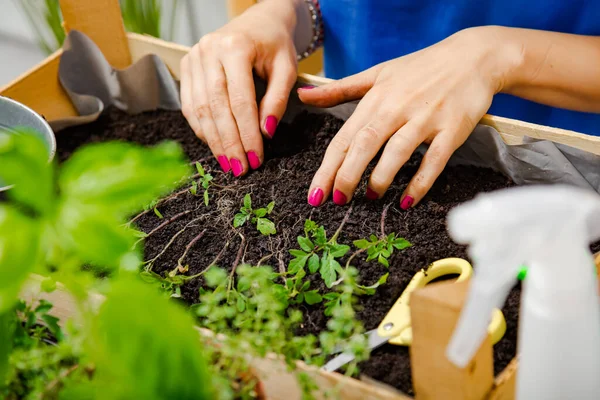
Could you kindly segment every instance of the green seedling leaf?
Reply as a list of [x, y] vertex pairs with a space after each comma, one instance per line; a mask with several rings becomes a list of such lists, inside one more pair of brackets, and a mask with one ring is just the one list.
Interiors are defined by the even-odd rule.
[[275, 205], [275, 201], [271, 201], [267, 206], [266, 211], [267, 209], [267, 214], [270, 214], [272, 212]]
[[365, 239], [361, 239], [353, 242], [354, 246], [358, 248], [359, 249], [366, 249], [369, 245], [370, 243]]
[[140, 277], [144, 282], [152, 284], [158, 283], [162, 282], [163, 279], [158, 275], [152, 272], [148, 271], [143, 271], [140, 273]]
[[389, 267], [389, 263], [387, 259], [381, 254], [378, 257], [378, 262], [386, 267], [390, 268]]
[[402, 238], [401, 238], [394, 240], [392, 243], [393, 247], [399, 250], [403, 250], [404, 249], [412, 246], [412, 244], [406, 240]]
[[375, 284], [368, 286], [357, 285], [357, 288], [364, 291], [366, 295], [373, 295], [378, 287], [386, 283], [389, 275], [389, 273], [387, 273], [382, 276], [379, 279]]
[[314, 248], [314, 246], [312, 242], [307, 237], [299, 236], [297, 238], [298, 243], [302, 249], [303, 250], [307, 252], [309, 252], [313, 250]]
[[257, 228], [261, 234], [266, 235], [276, 234], [276, 230], [275, 226], [273, 222], [265, 218], [258, 218], [257, 221]]
[[321, 295], [319, 294], [317, 290], [313, 290], [304, 293], [304, 299], [307, 304], [310, 305], [321, 303], [323, 299]]
[[246, 307], [246, 303], [242, 297], [240, 296], [238, 296], [237, 301], [237, 308], [238, 312], [242, 313], [245, 311]]
[[225, 283], [228, 277], [227, 272], [219, 268], [215, 267], [211, 267], [205, 274], [204, 276], [207, 286], [214, 288], [221, 285]]
[[332, 287], [337, 278], [336, 267], [333, 259], [329, 257], [325, 258], [325, 254], [321, 261], [320, 275], [323, 280], [328, 288]]
[[288, 268], [288, 272], [292, 274], [295, 274], [299, 272], [305, 266], [308, 259], [308, 255], [303, 256], [297, 257], [291, 260], [289, 265]]
[[35, 309], [34, 312], [37, 313], [44, 314], [51, 310], [53, 306], [51, 303], [43, 299], [41, 300], [40, 300], [38, 305]]
[[235, 228], [240, 227], [244, 225], [249, 218], [250, 217], [246, 214], [242, 213], [237, 213], [234, 217], [234, 222], [233, 224]]
[[45, 323], [52, 334], [59, 342], [63, 340], [64, 338], [62, 330], [58, 324], [59, 319], [56, 317], [50, 315], [44, 314], [41, 318]]
[[155, 206], [153, 210], [155, 214], [159, 219], [163, 219], [164, 218], [161, 212], [160, 212]]
[[332, 256], [337, 258], [342, 257], [347, 254], [350, 249], [350, 247], [346, 245], [334, 245], [331, 251]]
[[301, 250], [293, 249], [291, 250], [289, 250], [289, 252], [292, 256], [296, 257], [300, 257], [308, 255], [307, 254], [307, 253]]
[[311, 273], [315, 273], [319, 270], [320, 264], [320, 260], [318, 255], [316, 254], [312, 254], [314, 255], [311, 255], [308, 261], [308, 266], [309, 270]]
[[194, 182], [193, 180], [192, 185], [190, 188], [190, 193], [195, 196], [196, 195], [197, 195], [198, 188], [198, 184], [195, 180]]
[[246, 194], [244, 197], [243, 202], [244, 207], [248, 209], [251, 209], [251, 198], [250, 194]]
[[266, 216], [267, 214], [267, 210], [263, 208], [257, 210], [255, 210], [254, 213], [256, 216], [256, 217], [260, 218]]
[[205, 171], [201, 164], [198, 162], [196, 162], [195, 165], [197, 171], [200, 176], [203, 177], [205, 176]]
[[209, 204], [209, 195], [208, 190], [205, 190], [204, 193], [203, 198], [204, 196], [204, 202], [205, 206], [208, 206]]

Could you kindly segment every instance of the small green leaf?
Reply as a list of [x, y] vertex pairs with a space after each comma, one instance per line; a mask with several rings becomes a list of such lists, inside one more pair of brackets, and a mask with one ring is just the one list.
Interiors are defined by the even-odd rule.
[[394, 239], [393, 245], [396, 249], [401, 250], [412, 246], [412, 244], [406, 240], [402, 238], [400, 238], [395, 240]]
[[305, 302], [309, 305], [313, 305], [322, 302], [323, 298], [322, 297], [318, 292], [317, 290], [313, 290], [304, 293], [304, 298]]
[[158, 210], [155, 206], [153, 210], [155, 214], [159, 219], [163, 219], [163, 216], [159, 210]]
[[308, 263], [308, 268], [311, 273], [315, 273], [319, 270], [320, 264], [319, 256], [316, 254], [314, 254], [309, 258]]
[[243, 203], [244, 205], [247, 209], [251, 209], [251, 198], [250, 194], [246, 194], [244, 197]]
[[237, 285], [237, 291], [241, 293], [242, 293], [250, 289], [251, 285], [251, 284], [250, 280], [246, 279], [239, 279]]
[[241, 213], [237, 213], [234, 217], [234, 222], [233, 224], [235, 228], [236, 228], [240, 227], [244, 225], [248, 219], [248, 215]]
[[304, 229], [307, 234], [312, 232], [317, 229], [317, 226], [315, 222], [309, 219], [308, 218], [305, 222]]
[[300, 304], [304, 301], [304, 293], [299, 293], [296, 298], [296, 301], [299, 305]]
[[308, 280], [306, 281], [304, 281], [300, 289], [300, 291], [304, 292], [305, 291], [310, 287], [310, 281]]
[[264, 208], [260, 208], [262, 209], [255, 210], [254, 212], [255, 216], [260, 218], [266, 216], [267, 214], [267, 210]]
[[140, 277], [144, 282], [152, 284], [155, 283], [162, 281], [159, 276], [151, 272], [147, 271], [143, 271], [140, 273]]
[[359, 249], [366, 249], [369, 245], [370, 243], [365, 239], [359, 239], [361, 240], [354, 241], [353, 244]]
[[203, 177], [205, 175], [205, 171], [204, 169], [199, 162], [196, 162], [195, 165], [199, 175]]
[[271, 201], [267, 206], [267, 214], [270, 214], [272, 212], [275, 205], [275, 201]]
[[203, 198], [204, 196], [204, 202], [205, 206], [208, 206], [209, 204], [209, 195], [208, 190], [205, 190], [204, 193]]
[[323, 294], [324, 299], [331, 301], [333, 300], [337, 300], [339, 297], [339, 293], [335, 292], [331, 292], [324, 295]]
[[241, 313], [245, 311], [246, 307], [246, 303], [242, 297], [240, 296], [238, 296], [237, 301], [237, 310]]
[[370, 237], [371, 242], [377, 242], [378, 240], [378, 238], [373, 234], [371, 234]]
[[228, 275], [226, 271], [217, 267], [212, 267], [204, 274], [206, 285], [213, 288], [224, 284], [227, 280]]
[[379, 255], [378, 258], [378, 262], [386, 267], [389, 267], [389, 264], [387, 259], [381, 255]]
[[298, 243], [303, 250], [309, 252], [313, 250], [314, 246], [310, 239], [307, 238], [302, 236], [298, 236], [297, 239]]
[[335, 245], [331, 251], [331, 254], [332, 256], [337, 258], [342, 257], [350, 250], [350, 247], [346, 245]]
[[140, 238], [144, 238], [148, 236], [147, 233], [134, 229], [130, 229], [130, 231], [134, 237]]
[[320, 274], [327, 287], [330, 288], [332, 287], [337, 278], [337, 275], [332, 260], [329, 258], [321, 262]]
[[43, 299], [39, 301], [39, 305], [35, 308], [34, 312], [36, 313], [45, 314], [53, 308], [53, 304]]
[[390, 257], [391, 253], [391, 252], [386, 249], [381, 249], [380, 253], [382, 256], [387, 258]]
[[298, 257], [297, 257], [291, 260], [289, 265], [288, 268], [288, 272], [294, 274], [304, 267], [308, 258], [307, 254], [306, 256]]
[[308, 255], [307, 254], [307, 253], [301, 250], [293, 249], [291, 250], [289, 250], [289, 252], [292, 256], [296, 257], [300, 257]]
[[63, 339], [63, 334], [61, 329], [59, 325], [58, 324], [59, 319], [56, 317], [47, 314], [43, 314], [41, 318], [45, 322], [48, 327], [48, 328], [53, 335], [58, 341], [62, 341]]
[[198, 185], [196, 181], [194, 181], [193, 180], [192, 185], [190, 189], [190, 193], [193, 195], [196, 195], [197, 193]]
[[266, 235], [276, 234], [276, 230], [275, 225], [273, 222], [268, 219], [264, 218], [258, 218], [257, 221], [257, 228], [261, 234]]

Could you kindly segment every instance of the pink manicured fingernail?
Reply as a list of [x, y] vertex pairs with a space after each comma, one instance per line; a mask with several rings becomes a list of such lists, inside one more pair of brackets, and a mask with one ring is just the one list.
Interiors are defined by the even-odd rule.
[[333, 195], [333, 202], [337, 205], [343, 206], [344, 205], [347, 203], [347, 198], [345, 194], [338, 190], [335, 190], [334, 194]]
[[276, 117], [272, 116], [268, 116], [265, 121], [265, 123], [264, 127], [267, 134], [272, 138], [274, 135], [277, 127], [278, 121]]
[[231, 167], [227, 158], [225, 155], [221, 155], [217, 157], [217, 159], [223, 171], [223, 172], [227, 173], [230, 171]]
[[306, 90], [314, 89], [316, 87], [312, 85], [308, 85], [306, 86], [305, 86], [298, 88], [299, 91]]
[[321, 188], [315, 188], [311, 193], [308, 200], [309, 204], [315, 207], [320, 206], [323, 199], [324, 194]]
[[369, 187], [367, 187], [366, 194], [367, 199], [372, 200], [377, 200], [379, 197], [379, 195], [373, 190]]
[[260, 160], [254, 151], [250, 151], [248, 152], [247, 153], [247, 157], [250, 167], [255, 170], [259, 168], [261, 164]]
[[413, 197], [408, 195], [401, 200], [401, 204], [400, 205], [401, 209], [406, 210], [410, 208], [413, 205], [414, 201]]
[[231, 166], [233, 173], [234, 176], [237, 177], [241, 175], [243, 171], [243, 166], [239, 159], [233, 158], [231, 158], [230, 161]]

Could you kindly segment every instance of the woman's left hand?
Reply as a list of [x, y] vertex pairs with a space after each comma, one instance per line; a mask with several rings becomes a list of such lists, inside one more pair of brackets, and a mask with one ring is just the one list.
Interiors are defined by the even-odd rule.
[[491, 104], [494, 94], [501, 90], [507, 73], [518, 60], [520, 50], [502, 46], [492, 26], [464, 30], [426, 49], [383, 63], [363, 72], [320, 87], [299, 90], [300, 99], [307, 104], [326, 107], [362, 98], [354, 112], [331, 142], [309, 189], [308, 200], [311, 205], [318, 206], [333, 192], [333, 201], [340, 205], [346, 204], [352, 197], [368, 165], [384, 145], [384, 150], [370, 177], [366, 196], [371, 199], [379, 198], [386, 192], [399, 170], [421, 143], [430, 144], [419, 168], [401, 197], [400, 206], [405, 209], [417, 204], [425, 195], [443, 170], [453, 152], [462, 145]]

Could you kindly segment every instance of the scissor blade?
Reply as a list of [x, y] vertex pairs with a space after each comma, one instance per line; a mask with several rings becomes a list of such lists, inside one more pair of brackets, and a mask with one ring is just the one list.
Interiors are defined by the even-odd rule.
[[[350, 353], [342, 353], [329, 361], [320, 369], [331, 372], [336, 370], [354, 360], [354, 355]], [[390, 338], [386, 337], [379, 336], [376, 329], [367, 332], [368, 342], [368, 347], [371, 351], [375, 349], [388, 342]]]

